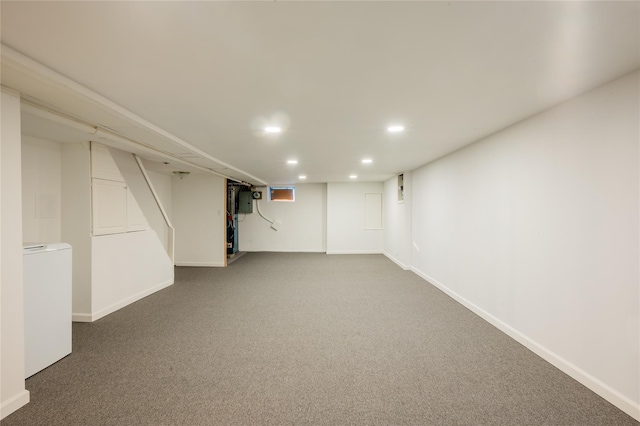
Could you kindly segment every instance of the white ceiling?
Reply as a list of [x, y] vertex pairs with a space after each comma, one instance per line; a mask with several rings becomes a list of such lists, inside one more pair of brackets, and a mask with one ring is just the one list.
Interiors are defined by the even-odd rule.
[[[300, 173], [308, 176], [307, 182], [349, 181], [349, 174], [358, 174], [359, 180], [380, 181], [427, 163], [519, 121], [640, 67], [640, 2], [210, 2], [13, 2], [1, 1], [1, 43], [110, 100], [207, 156], [200, 159], [200, 165], [256, 183], [296, 183]], [[103, 107], [100, 113], [63, 85], [50, 83], [19, 67], [6, 67], [3, 55], [2, 84], [22, 91], [27, 99], [116, 132], [170, 153], [173, 141]], [[285, 127], [281, 135], [267, 137], [260, 129], [268, 122]], [[407, 130], [401, 135], [388, 135], [384, 129], [390, 123], [403, 123]], [[24, 132], [43, 133], [34, 119]], [[359, 162], [364, 156], [374, 160], [368, 167]], [[286, 165], [287, 158], [300, 160], [296, 166]]]

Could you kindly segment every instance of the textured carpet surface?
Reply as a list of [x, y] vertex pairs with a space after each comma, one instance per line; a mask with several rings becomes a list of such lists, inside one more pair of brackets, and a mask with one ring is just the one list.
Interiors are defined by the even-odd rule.
[[549, 364], [412, 273], [402, 270], [381, 255], [342, 255], [270, 253], [249, 253], [227, 268], [176, 268], [176, 284], [93, 323], [73, 324], [73, 354], [27, 380], [32, 402], [1, 422], [3, 426], [30, 425], [482, 425], [638, 425], [636, 421]]

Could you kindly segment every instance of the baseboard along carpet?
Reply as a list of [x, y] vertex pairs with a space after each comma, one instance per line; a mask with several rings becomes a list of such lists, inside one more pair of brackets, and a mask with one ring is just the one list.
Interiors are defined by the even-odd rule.
[[546, 362], [414, 274], [403, 270], [382, 255], [328, 255], [312, 253], [249, 253], [226, 268], [176, 268], [175, 284], [92, 323], [73, 324], [73, 354], [27, 380], [26, 387], [31, 393], [31, 403], [4, 419], [2, 425], [425, 425], [638, 425], [635, 420]]

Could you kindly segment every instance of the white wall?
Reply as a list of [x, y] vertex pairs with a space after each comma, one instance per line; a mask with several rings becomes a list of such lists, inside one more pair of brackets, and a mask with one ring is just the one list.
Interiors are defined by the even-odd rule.
[[159, 207], [133, 155], [133, 154], [113, 148], [109, 148], [109, 152], [116, 164], [136, 202], [151, 228], [155, 231], [166, 252], [170, 253], [170, 246], [173, 242], [173, 237], [170, 229], [166, 223]]
[[153, 230], [141, 231], [92, 237], [92, 322], [144, 297], [173, 284], [174, 280], [174, 274], [173, 265], [157, 236]]
[[295, 252], [326, 252], [326, 184], [296, 184], [295, 189], [295, 202], [285, 202], [267, 201], [267, 188], [261, 188], [263, 195], [263, 200], [259, 201], [261, 211], [268, 219], [280, 221], [283, 225], [276, 231], [271, 228], [270, 223], [260, 217], [254, 201], [254, 212], [250, 214], [239, 214], [239, 251], [272, 251]]
[[2, 196], [0, 200], [0, 225], [2, 233], [0, 248], [0, 363], [0, 419], [5, 417], [29, 402], [29, 392], [25, 389], [24, 372], [24, 328], [23, 283], [22, 232], [21, 159], [20, 99], [18, 94], [3, 88], [0, 97], [0, 119], [1, 123], [0, 148], [0, 192]]
[[22, 134], [22, 200], [23, 242], [61, 242], [61, 167], [62, 147], [60, 143], [36, 138]]
[[74, 321], [91, 321], [91, 266], [92, 258], [91, 235], [91, 170], [90, 149], [88, 143], [66, 143], [62, 145], [61, 190], [62, 194], [61, 213], [61, 240], [72, 245], [72, 267], [73, 271], [72, 282], [72, 309]]
[[[173, 284], [174, 280], [173, 264], [167, 247], [171, 242], [165, 221], [149, 187], [133, 155], [121, 150], [110, 148], [106, 150], [99, 145], [92, 144], [92, 160], [100, 160], [104, 167], [102, 173], [107, 171], [107, 165], [112, 161], [113, 168], [110, 172], [115, 179], [124, 181], [128, 194], [134, 196], [126, 202], [127, 217], [133, 211], [139, 219], [136, 223], [143, 223], [143, 231], [138, 225], [133, 232], [114, 233], [107, 235], [96, 235], [94, 222], [94, 235], [91, 240], [92, 255], [91, 268], [91, 320], [94, 321], [146, 296]], [[98, 177], [94, 167], [91, 172], [94, 178]], [[97, 161], [91, 161], [94, 166]], [[96, 207], [94, 198], [94, 212]]]
[[[173, 266], [163, 245], [154, 231], [150, 230], [91, 237], [91, 161], [89, 143], [64, 143], [62, 147], [62, 240], [71, 244], [73, 248], [73, 320], [84, 322], [94, 321], [114, 311], [173, 283]], [[141, 178], [140, 172], [136, 165], [123, 160], [127, 182]], [[133, 159], [131, 154], [118, 151], [115, 156]]]
[[172, 220], [175, 231], [175, 264], [181, 266], [225, 266], [226, 260], [226, 241], [225, 237], [226, 217], [226, 179], [214, 175], [193, 173], [181, 179], [177, 177], [172, 177]]
[[411, 261], [411, 229], [412, 197], [411, 172], [404, 172], [404, 194], [403, 201], [398, 202], [398, 182], [396, 176], [384, 182], [384, 230], [383, 253], [389, 258], [404, 269], [410, 269]]
[[355, 182], [351, 183], [327, 183], [327, 254], [354, 253], [383, 253], [383, 229], [365, 229], [364, 225], [365, 219], [365, 193], [383, 193], [383, 182], [368, 182], [360, 183]]
[[157, 195], [158, 195], [165, 211], [170, 219], [172, 218], [172, 176], [165, 174], [148, 170], [147, 169], [147, 174], [151, 180]]
[[563, 370], [630, 414], [639, 417], [640, 388], [639, 241], [639, 76], [636, 72], [500, 132], [413, 172], [413, 207], [412, 234], [416, 247], [412, 253], [414, 270]]

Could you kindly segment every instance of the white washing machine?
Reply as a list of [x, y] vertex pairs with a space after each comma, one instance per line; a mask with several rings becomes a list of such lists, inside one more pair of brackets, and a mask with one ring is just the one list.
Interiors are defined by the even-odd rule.
[[45, 244], [27, 243], [23, 247], [24, 285], [25, 379], [45, 368], [71, 353], [72, 349], [71, 333], [72, 321], [72, 249], [70, 245], [65, 243], [49, 243]]

